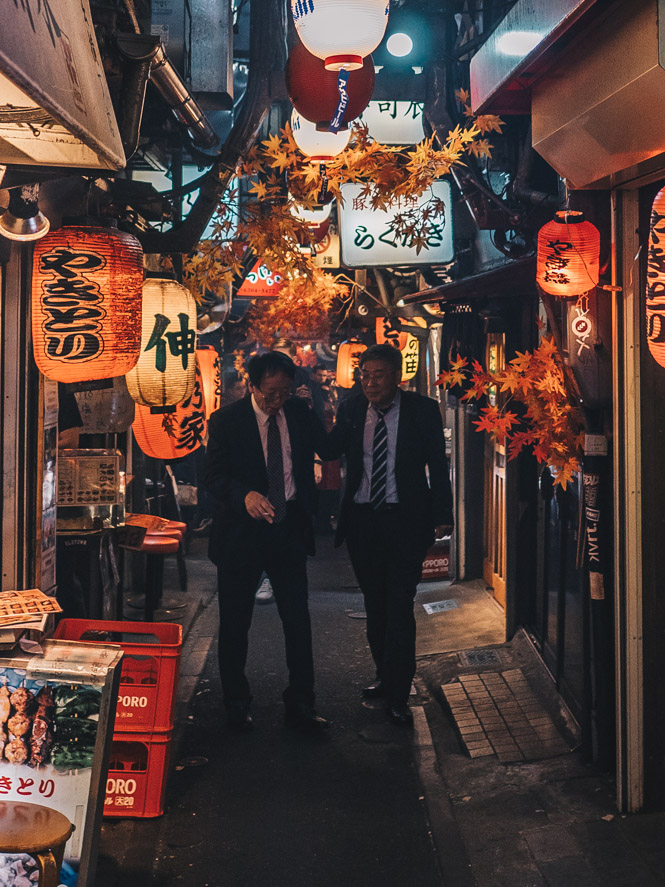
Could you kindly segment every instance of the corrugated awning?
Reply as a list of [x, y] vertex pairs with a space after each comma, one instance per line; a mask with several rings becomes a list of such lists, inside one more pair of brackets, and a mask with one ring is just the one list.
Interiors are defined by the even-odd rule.
[[403, 301], [407, 304], [419, 304], [433, 302], [455, 303], [466, 302], [488, 297], [504, 297], [535, 289], [536, 257], [527, 258], [513, 261], [488, 271], [405, 296]]
[[58, 2], [3, 3], [3, 20], [0, 29], [0, 163], [117, 170], [125, 166], [125, 156], [99, 53], [88, 0], [58, 0]]

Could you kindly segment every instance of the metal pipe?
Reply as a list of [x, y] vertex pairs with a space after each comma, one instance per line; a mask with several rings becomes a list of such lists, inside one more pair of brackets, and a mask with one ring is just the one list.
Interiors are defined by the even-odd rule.
[[160, 42], [153, 57], [151, 67], [151, 79], [155, 86], [167, 103], [171, 106], [181, 123], [189, 129], [195, 144], [201, 147], [210, 148], [217, 144], [219, 139], [202, 110], [187, 88], [180, 76], [165, 52], [163, 44]]

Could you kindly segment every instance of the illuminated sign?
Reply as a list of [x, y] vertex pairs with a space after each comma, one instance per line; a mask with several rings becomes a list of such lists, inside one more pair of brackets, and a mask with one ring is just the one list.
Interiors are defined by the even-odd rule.
[[259, 299], [267, 299], [276, 298], [279, 294], [284, 285], [282, 275], [276, 272], [272, 272], [267, 266], [257, 261], [244, 280], [237, 293], [238, 298]]
[[[454, 258], [451, 210], [451, 190], [448, 181], [437, 181], [418, 198], [396, 201], [393, 209], [388, 212], [372, 209], [370, 199], [362, 196], [363, 185], [347, 184], [342, 186], [343, 203], [339, 205], [340, 231], [343, 263], [349, 267], [438, 264], [450, 262]], [[432, 197], [442, 200], [445, 206], [445, 212], [439, 219], [431, 220], [427, 246], [418, 252], [412, 238], [408, 235], [395, 236], [395, 215], [424, 207]]]
[[360, 121], [367, 125], [370, 134], [375, 140], [384, 144], [401, 145], [409, 145], [418, 143], [425, 138], [423, 123], [424, 102], [396, 101], [372, 101], [359, 117]]

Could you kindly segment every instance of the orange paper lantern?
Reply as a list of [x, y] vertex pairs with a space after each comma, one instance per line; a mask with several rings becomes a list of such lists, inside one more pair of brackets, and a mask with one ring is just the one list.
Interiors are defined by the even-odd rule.
[[135, 418], [132, 427], [137, 444], [146, 455], [153, 458], [168, 461], [179, 459], [196, 450], [202, 444], [207, 432], [206, 413], [201, 375], [197, 368], [193, 394], [182, 403], [172, 408], [156, 408], [137, 404]]
[[63, 227], [50, 233], [35, 245], [33, 263], [32, 292], [32, 331], [34, 356], [37, 366], [46, 377], [61, 382], [84, 382], [116, 377], [129, 371], [138, 361], [141, 335], [141, 295], [143, 276], [142, 249], [137, 239], [112, 227], [89, 227], [78, 225]]
[[560, 211], [555, 214], [555, 219], [549, 222], [541, 228], [538, 234], [537, 267], [537, 281], [542, 290], [560, 298], [578, 297], [594, 288], [599, 281], [599, 261], [600, 239], [599, 233], [595, 226], [584, 220], [583, 213], [575, 211]]
[[377, 344], [391, 344], [402, 352], [406, 346], [409, 334], [403, 329], [404, 325], [399, 318], [386, 317], [384, 318], [380, 317], [376, 319], [375, 335]]
[[221, 385], [220, 358], [218, 352], [213, 348], [201, 348], [196, 350], [196, 356], [199, 371], [201, 375], [204, 396], [206, 419], [209, 419], [211, 414], [221, 406]]
[[365, 351], [367, 346], [361, 343], [352, 341], [348, 341], [340, 344], [338, 352], [336, 375], [336, 382], [338, 386], [345, 388], [351, 388], [354, 383], [354, 373], [358, 366], [360, 355]]
[[147, 406], [163, 407], [176, 405], [189, 397], [193, 391], [196, 369], [195, 353], [196, 337], [196, 306], [193, 296], [186, 288], [174, 280], [160, 277], [146, 279], [143, 286], [141, 350], [137, 364], [126, 376], [128, 390], [135, 401]]
[[646, 328], [649, 351], [660, 366], [665, 366], [665, 187], [658, 192], [653, 202], [650, 220], [650, 230], [647, 263], [646, 311]]

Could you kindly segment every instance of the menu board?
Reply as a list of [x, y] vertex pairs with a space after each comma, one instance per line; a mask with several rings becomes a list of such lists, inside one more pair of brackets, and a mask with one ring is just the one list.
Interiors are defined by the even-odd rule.
[[120, 477], [121, 467], [119, 457], [114, 455], [82, 455], [70, 456], [65, 453], [58, 459], [57, 506], [89, 506], [118, 504], [120, 500]]

